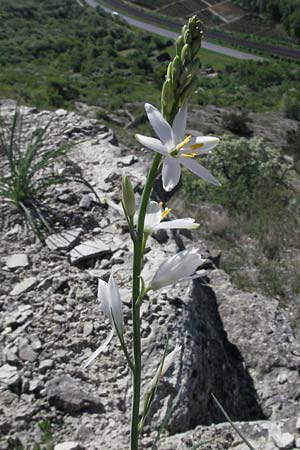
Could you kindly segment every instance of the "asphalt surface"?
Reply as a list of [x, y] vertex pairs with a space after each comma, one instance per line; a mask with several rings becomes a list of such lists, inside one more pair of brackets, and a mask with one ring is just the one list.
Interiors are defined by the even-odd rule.
[[[181, 24], [171, 22], [166, 25], [172, 25], [174, 29], [174, 27], [178, 28], [178, 32], [174, 32], [160, 27], [156, 25], [145, 22], [141, 20], [132, 18], [123, 13], [117, 13], [129, 24], [133, 26], [150, 32], [158, 35], [172, 39], [176, 39], [180, 32], [181, 28]], [[259, 56], [237, 50], [208, 42], [204, 40], [202, 42], [202, 47], [211, 51], [235, 58], [245, 60], [249, 60], [262, 61], [265, 59]], [[101, 6], [101, 8], [107, 12], [112, 13], [114, 12], [114, 10], [103, 6], [95, 0], [85, 0], [87, 4], [93, 7]], [[119, 4], [113, 1], [114, 2], [109, 2], [114, 6], [120, 8]], [[151, 16], [148, 17], [151, 19]]]

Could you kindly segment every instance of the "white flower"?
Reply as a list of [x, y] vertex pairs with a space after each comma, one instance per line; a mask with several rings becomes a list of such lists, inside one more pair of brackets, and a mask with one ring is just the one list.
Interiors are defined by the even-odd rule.
[[166, 191], [170, 191], [179, 183], [181, 172], [180, 163], [198, 176], [215, 185], [221, 185], [211, 173], [195, 160], [196, 157], [206, 154], [219, 143], [219, 139], [215, 137], [197, 136], [190, 135], [185, 138], [187, 115], [187, 104], [185, 103], [178, 112], [171, 127], [161, 114], [159, 110], [150, 104], [145, 104], [146, 112], [152, 127], [159, 139], [136, 134], [136, 138], [142, 145], [167, 157], [163, 162], [162, 174], [163, 186]]
[[197, 249], [193, 248], [192, 249], [184, 250], [169, 258], [160, 265], [151, 282], [149, 286], [152, 290], [157, 290], [165, 286], [171, 285], [183, 280], [200, 277], [201, 275], [195, 273], [196, 269], [206, 260], [201, 257]]
[[124, 331], [123, 315], [120, 297], [117, 285], [116, 284], [112, 275], [111, 275], [107, 283], [100, 279], [98, 281], [98, 294], [97, 298], [101, 305], [102, 309], [104, 313], [109, 319], [113, 328], [105, 340], [100, 346], [89, 358], [83, 366], [85, 368], [103, 351], [104, 351], [110, 342], [113, 336], [115, 330], [118, 334], [122, 335]]
[[157, 202], [151, 201], [148, 204], [145, 217], [144, 227], [144, 231], [149, 234], [159, 229], [190, 229], [197, 228], [200, 226], [197, 222], [196, 224], [194, 219], [190, 218], [176, 219], [171, 221], [161, 222], [168, 215], [171, 210], [170, 208], [163, 208], [162, 203], [158, 204]]

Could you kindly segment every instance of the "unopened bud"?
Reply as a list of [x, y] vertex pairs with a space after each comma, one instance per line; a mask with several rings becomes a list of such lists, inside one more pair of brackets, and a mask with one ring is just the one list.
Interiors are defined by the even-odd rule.
[[172, 66], [172, 78], [173, 82], [177, 82], [179, 81], [182, 69], [182, 66], [181, 61], [178, 55], [177, 54], [173, 61]]
[[126, 213], [129, 217], [133, 217], [136, 211], [135, 198], [135, 197], [132, 185], [128, 177], [123, 175], [122, 180], [122, 197], [123, 209], [124, 207]]
[[164, 83], [162, 90], [162, 94], [161, 101], [164, 112], [167, 113], [171, 112], [173, 107], [174, 101], [174, 91], [172, 83], [170, 79], [167, 79]]
[[183, 65], [184, 65], [188, 64], [191, 60], [192, 58], [190, 46], [187, 44], [185, 44], [182, 49], [181, 54], [181, 58]]
[[187, 29], [184, 34], [184, 42], [188, 44], [191, 44], [193, 40], [192, 33], [191, 34], [190, 30]]
[[183, 47], [184, 45], [184, 39], [182, 35], [181, 36], [180, 35], [176, 41], [176, 51], [177, 55], [180, 55]]
[[180, 105], [189, 100], [189, 99], [194, 93], [197, 88], [197, 80], [194, 79], [190, 84], [188, 84], [181, 94], [180, 97]]
[[166, 80], [171, 79], [172, 79], [172, 62], [170, 62], [167, 69]]
[[193, 57], [196, 56], [199, 51], [201, 47], [201, 40], [200, 42], [196, 40], [192, 42], [191, 46], [191, 50]]

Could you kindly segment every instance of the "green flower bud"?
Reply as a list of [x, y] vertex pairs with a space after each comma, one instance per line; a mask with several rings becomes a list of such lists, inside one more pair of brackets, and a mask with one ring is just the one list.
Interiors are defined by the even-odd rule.
[[182, 66], [180, 58], [177, 54], [173, 61], [172, 68], [172, 78], [173, 82], [177, 82], [179, 81], [182, 70]]
[[162, 90], [162, 94], [161, 101], [164, 112], [168, 113], [172, 111], [173, 106], [174, 102], [174, 89], [172, 83], [170, 79], [167, 79], [164, 83]]
[[196, 40], [192, 42], [191, 46], [191, 50], [193, 57], [195, 57], [199, 51], [201, 47], [201, 41], [199, 42]]
[[129, 217], [133, 217], [136, 211], [135, 197], [132, 185], [128, 177], [123, 175], [122, 180], [122, 203], [126, 213]]
[[170, 62], [167, 69], [166, 80], [171, 79], [172, 79], [172, 62]]
[[194, 79], [194, 80], [187, 85], [180, 96], [180, 99], [179, 102], [181, 106], [184, 102], [188, 101], [191, 96], [195, 91], [197, 88], [197, 80]]
[[199, 59], [194, 59], [189, 64], [187, 68], [189, 74], [189, 76], [190, 74], [193, 79], [198, 73], [200, 65], [200, 63]]
[[184, 45], [184, 39], [182, 35], [178, 37], [176, 41], [176, 54], [179, 55], [181, 54], [182, 49]]
[[181, 54], [181, 59], [184, 66], [190, 62], [192, 58], [191, 49], [189, 45], [187, 44], [185, 44], [182, 49]]
[[187, 29], [184, 34], [184, 42], [187, 44], [191, 44], [193, 41], [193, 39], [191, 31]]

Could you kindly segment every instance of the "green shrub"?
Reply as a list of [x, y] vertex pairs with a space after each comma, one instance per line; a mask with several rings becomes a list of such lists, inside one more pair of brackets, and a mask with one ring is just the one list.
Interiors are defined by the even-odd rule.
[[231, 112], [229, 113], [223, 113], [222, 118], [222, 123], [225, 129], [226, 129], [240, 136], [250, 136], [252, 132], [251, 131], [248, 126], [249, 119], [248, 114], [247, 112], [243, 111], [240, 113]]
[[228, 209], [238, 212], [247, 212], [251, 204], [259, 201], [263, 204], [271, 201], [270, 197], [276, 196], [278, 202], [278, 193], [280, 193], [279, 198], [284, 201], [285, 189], [288, 178], [288, 166], [282, 162], [276, 152], [270, 148], [260, 139], [255, 138], [248, 140], [244, 139], [224, 138], [221, 142], [205, 159], [203, 164], [207, 168], [218, 178], [222, 185], [219, 189], [186, 173], [184, 179], [184, 187], [189, 196], [201, 198], [216, 203], [220, 203]]
[[286, 94], [284, 94], [282, 104], [282, 108], [284, 113], [287, 118], [295, 120], [300, 121], [300, 96], [296, 90], [292, 89]]

